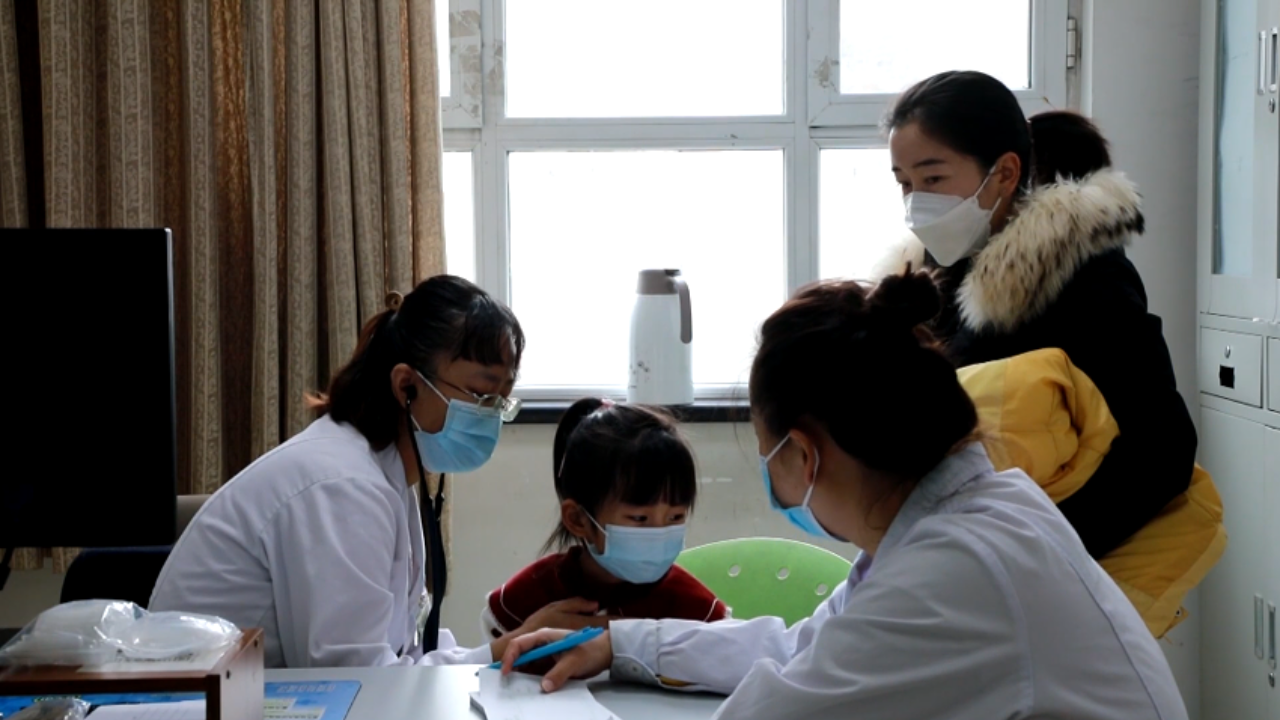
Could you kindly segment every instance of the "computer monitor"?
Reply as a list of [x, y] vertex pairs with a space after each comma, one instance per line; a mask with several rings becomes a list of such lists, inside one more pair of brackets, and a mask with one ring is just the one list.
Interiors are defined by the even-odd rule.
[[0, 417], [5, 417], [5, 469], [0, 478], [0, 547], [107, 547], [168, 545], [176, 539], [176, 496], [175, 330], [172, 238], [168, 229], [4, 229], [0, 235], [5, 260], [2, 273], [5, 385]]

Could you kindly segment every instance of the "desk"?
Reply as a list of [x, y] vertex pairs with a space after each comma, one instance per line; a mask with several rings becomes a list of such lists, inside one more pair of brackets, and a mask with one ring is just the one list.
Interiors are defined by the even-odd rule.
[[[329, 680], [357, 680], [362, 686], [346, 720], [401, 720], [429, 718], [433, 720], [480, 720], [484, 716], [470, 704], [469, 693], [479, 690], [478, 666], [404, 667], [285, 670], [268, 670], [265, 675], [266, 681], [299, 682], [315, 682]], [[597, 700], [623, 720], [708, 720], [725, 699], [714, 695], [680, 693], [633, 685], [613, 684], [606, 681], [593, 681], [590, 686]]]

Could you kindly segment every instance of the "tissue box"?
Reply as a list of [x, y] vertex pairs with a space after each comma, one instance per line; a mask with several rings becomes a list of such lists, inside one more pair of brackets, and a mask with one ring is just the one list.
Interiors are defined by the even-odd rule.
[[208, 720], [262, 720], [264, 709], [264, 651], [261, 628], [243, 629], [238, 642], [215, 657], [196, 656], [188, 660], [147, 663], [110, 663], [98, 666], [66, 666], [0, 667], [0, 696], [69, 695], [145, 693], [204, 693]]

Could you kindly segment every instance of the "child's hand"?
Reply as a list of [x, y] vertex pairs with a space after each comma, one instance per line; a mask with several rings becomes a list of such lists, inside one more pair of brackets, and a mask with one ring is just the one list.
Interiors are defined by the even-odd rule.
[[576, 630], [593, 626], [607, 627], [609, 617], [597, 616], [598, 603], [580, 598], [571, 598], [548, 604], [530, 616], [517, 632], [521, 635], [545, 628], [554, 628]]
[[580, 598], [572, 598], [548, 604], [529, 617], [524, 624], [490, 643], [491, 654], [495, 661], [502, 658], [508, 646], [514, 639], [546, 628], [575, 630], [595, 626], [607, 628], [610, 617], [597, 615], [598, 603]]
[[[542, 686], [543, 692], [551, 692], [560, 688], [568, 680], [577, 678], [582, 679], [595, 677], [612, 666], [613, 654], [609, 632], [607, 631], [600, 636], [560, 654], [554, 656], [555, 663], [544, 675]], [[514, 639], [506, 648], [502, 660], [502, 675], [512, 673], [514, 661], [525, 653], [536, 648], [561, 639], [570, 633], [566, 631], [548, 629]]]

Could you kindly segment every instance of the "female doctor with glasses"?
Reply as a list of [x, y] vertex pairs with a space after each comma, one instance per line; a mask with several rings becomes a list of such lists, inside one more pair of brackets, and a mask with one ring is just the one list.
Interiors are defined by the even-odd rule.
[[569, 601], [531, 618], [522, 629], [475, 649], [458, 648], [449, 630], [438, 630], [439, 606], [445, 587], [445, 559], [440, 528], [445, 481], [431, 498], [422, 481], [427, 473], [466, 473], [479, 469], [493, 454], [502, 424], [515, 418], [521, 402], [510, 398], [526, 339], [512, 312], [469, 281], [438, 275], [421, 283], [407, 297], [391, 294], [387, 309], [367, 322], [351, 360], [333, 378], [327, 394], [307, 399], [320, 417], [303, 431], [245, 468], [206, 502], [172, 551], [157, 582], [148, 608], [211, 614], [241, 626], [264, 628], [267, 667], [323, 667], [492, 662], [514, 635], [547, 625], [574, 624]]

